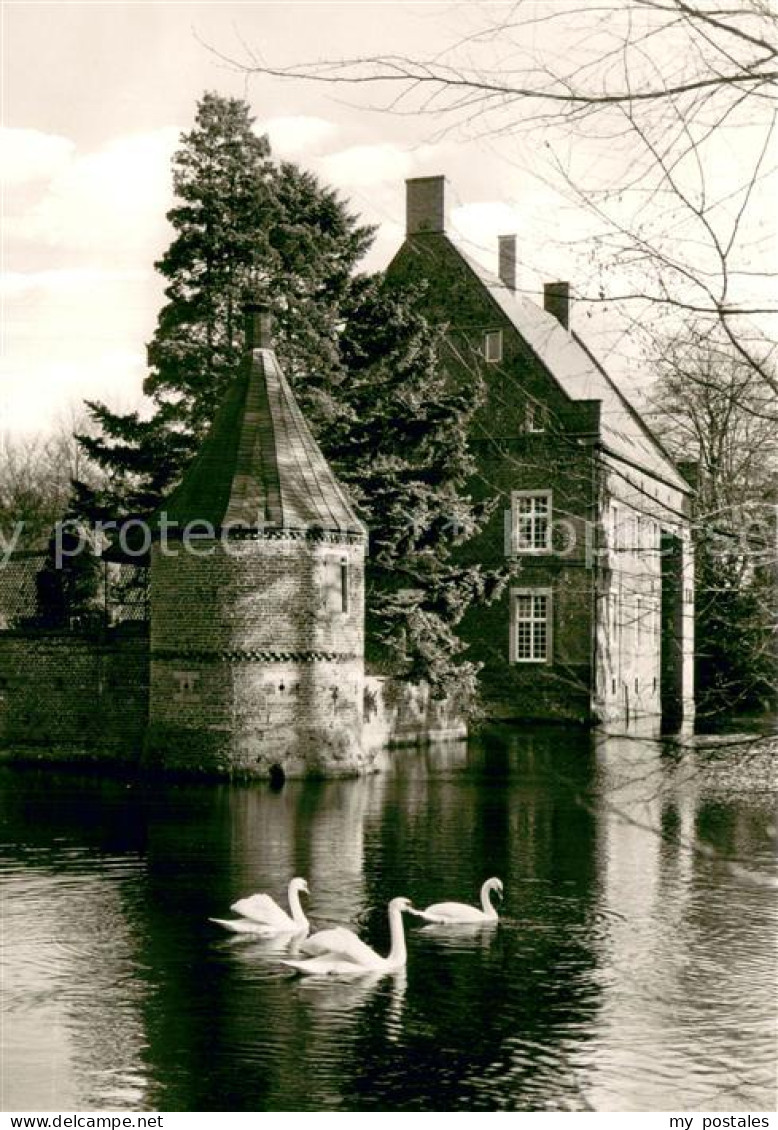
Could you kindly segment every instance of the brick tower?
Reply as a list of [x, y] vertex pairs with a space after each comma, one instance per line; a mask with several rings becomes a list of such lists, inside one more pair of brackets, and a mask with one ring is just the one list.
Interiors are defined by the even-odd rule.
[[255, 303], [246, 307], [247, 349], [241, 368], [227, 393], [199, 453], [175, 491], [157, 513], [151, 569], [151, 683], [146, 755], [149, 764], [250, 777], [354, 774], [368, 769], [370, 757], [361, 749], [364, 631], [364, 561], [366, 532], [308, 428], [272, 348], [269, 312]]

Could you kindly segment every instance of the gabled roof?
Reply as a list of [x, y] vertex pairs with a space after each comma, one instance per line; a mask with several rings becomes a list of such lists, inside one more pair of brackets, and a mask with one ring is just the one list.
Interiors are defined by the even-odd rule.
[[216, 531], [228, 526], [251, 530], [314, 530], [365, 535], [366, 531], [312, 435], [272, 349], [256, 347], [248, 352], [237, 377], [228, 389], [199, 452], [176, 489], [157, 512], [157, 520], [163, 512], [178, 531], [193, 521], [209, 522]]
[[578, 337], [561, 325], [557, 318], [529, 299], [508, 289], [500, 279], [477, 263], [447, 234], [434, 237], [447, 239], [468, 266], [494, 302], [571, 400], [599, 400], [601, 404], [601, 441], [606, 451], [639, 467], [688, 495], [691, 488], [639, 414]]

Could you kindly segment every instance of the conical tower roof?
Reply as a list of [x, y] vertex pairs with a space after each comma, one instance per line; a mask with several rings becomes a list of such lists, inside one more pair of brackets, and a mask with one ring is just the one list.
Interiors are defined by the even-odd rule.
[[192, 522], [209, 522], [216, 532], [225, 527], [248, 530], [318, 531], [366, 536], [365, 529], [313, 437], [272, 348], [268, 309], [257, 304], [246, 307], [248, 348], [239, 373], [227, 391], [200, 450], [175, 491], [159, 509], [157, 517], [165, 513], [168, 525], [180, 531]]

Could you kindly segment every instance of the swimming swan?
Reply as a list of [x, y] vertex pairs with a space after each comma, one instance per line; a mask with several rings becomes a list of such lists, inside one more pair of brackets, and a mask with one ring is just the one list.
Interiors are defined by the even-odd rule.
[[412, 913], [432, 923], [443, 924], [457, 924], [495, 922], [499, 917], [490, 900], [490, 892], [494, 891], [501, 899], [503, 894], [503, 882], [498, 878], [489, 878], [482, 885], [480, 895], [482, 909], [461, 903], [453, 902], [446, 902], [430, 905], [424, 910], [410, 909]]
[[232, 920], [225, 920], [214, 918], [209, 919], [233, 932], [257, 934], [265, 937], [284, 934], [293, 935], [308, 935], [309, 923], [300, 904], [300, 893], [310, 893], [306, 880], [298, 877], [292, 879], [288, 888], [288, 899], [291, 915], [284, 911], [269, 894], [261, 893], [236, 901], [230, 909], [243, 917]]
[[301, 946], [302, 951], [312, 956], [305, 960], [287, 960], [282, 963], [305, 974], [331, 974], [338, 975], [397, 972], [406, 966], [407, 954], [401, 913], [412, 909], [410, 900], [399, 896], [389, 902], [388, 911], [391, 943], [389, 955], [383, 958], [358, 938], [352, 931], [342, 927], [321, 931], [309, 938]]

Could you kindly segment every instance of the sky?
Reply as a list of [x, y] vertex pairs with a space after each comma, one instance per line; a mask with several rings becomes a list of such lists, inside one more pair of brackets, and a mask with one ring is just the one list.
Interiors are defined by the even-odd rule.
[[[511, 139], [439, 133], [433, 120], [380, 112], [372, 92], [247, 74], [219, 56], [247, 58], [250, 52], [276, 65], [397, 51], [430, 56], [468, 33], [476, 5], [421, 0], [210, 3], [2, 0], [2, 103], [0, 107], [0, 155], [3, 169], [2, 316], [3, 353], [0, 380], [0, 435], [48, 429], [71, 416], [84, 397], [98, 398], [121, 410], [140, 405], [146, 352], [164, 295], [153, 265], [171, 241], [165, 214], [171, 205], [170, 160], [182, 131], [191, 128], [197, 101], [206, 89], [246, 99], [277, 155], [297, 161], [337, 188], [363, 220], [380, 226], [366, 268], [384, 268], [403, 238], [405, 177], [444, 173], [449, 180], [452, 229], [473, 256], [496, 269], [497, 235], [514, 231], [519, 237], [519, 289], [538, 296], [545, 280], [574, 277], [575, 266], [558, 238], [585, 231], [585, 221], [549, 190], [524, 141], [522, 154]], [[631, 375], [623, 361], [622, 329], [589, 310], [584, 328], [605, 361]]]

